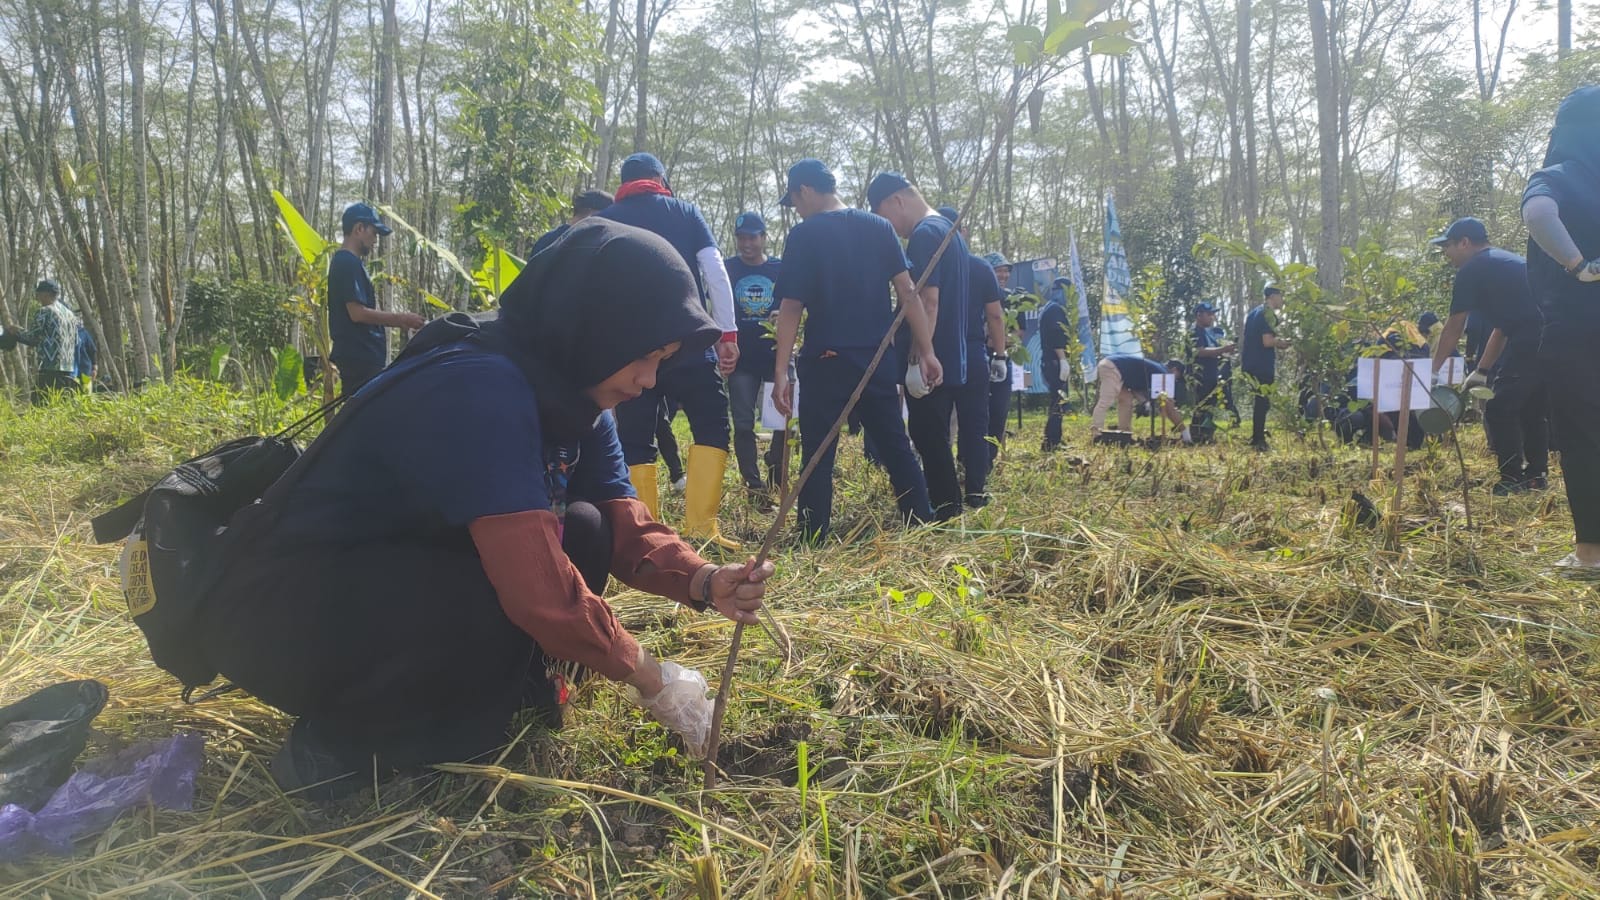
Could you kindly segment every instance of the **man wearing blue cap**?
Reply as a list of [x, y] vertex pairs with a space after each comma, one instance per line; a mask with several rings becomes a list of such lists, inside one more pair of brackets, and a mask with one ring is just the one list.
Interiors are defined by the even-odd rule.
[[619, 405], [615, 412], [619, 435], [635, 490], [654, 516], [659, 512], [656, 463], [660, 399], [664, 397], [682, 408], [689, 421], [693, 440], [686, 467], [684, 534], [732, 550], [740, 546], [721, 535], [718, 520], [729, 447], [729, 402], [723, 379], [735, 372], [740, 352], [732, 289], [720, 250], [702, 214], [694, 204], [676, 198], [668, 184], [664, 165], [652, 154], [639, 152], [624, 159], [614, 204], [596, 215], [656, 233], [674, 247], [695, 277], [697, 290], [710, 299], [710, 313], [722, 332], [722, 339], [706, 352], [704, 361], [686, 362], [661, 371], [654, 388], [638, 398]]
[[1284, 306], [1284, 293], [1274, 285], [1264, 288], [1263, 303], [1251, 309], [1246, 317], [1241, 355], [1241, 369], [1254, 383], [1251, 448], [1263, 452], [1269, 451], [1266, 427], [1270, 406], [1269, 388], [1275, 381], [1277, 350], [1290, 348], [1290, 342], [1276, 335], [1276, 312]]
[[426, 323], [422, 316], [408, 312], [388, 312], [377, 309], [375, 290], [363, 262], [377, 246], [379, 237], [393, 233], [370, 204], [359, 202], [347, 206], [342, 215], [343, 243], [330, 260], [327, 285], [329, 333], [332, 339], [330, 358], [339, 371], [344, 395], [352, 395], [386, 366], [388, 350], [383, 328], [419, 329]]
[[[909, 274], [910, 265], [890, 223], [865, 211], [848, 208], [838, 199], [835, 175], [819, 160], [805, 158], [789, 168], [781, 205], [793, 208], [802, 219], [787, 235], [782, 273], [775, 293], [780, 299], [774, 372], [774, 404], [785, 417], [794, 414], [789, 371], [803, 312], [806, 334], [796, 369], [802, 386], [798, 412], [804, 461], [809, 465], [829, 430], [844, 409], [895, 317], [888, 287], [903, 307], [917, 361], [917, 389], [938, 387], [944, 372], [933, 346], [931, 329]], [[912, 522], [932, 519], [927, 487], [903, 423], [894, 366], [880, 364], [867, 383], [855, 408], [893, 485], [901, 515]], [[818, 456], [814, 473], [800, 491], [796, 512], [802, 536], [814, 542], [825, 538], [831, 527], [833, 465], [837, 449], [836, 443]]]
[[1475, 371], [1467, 378], [1467, 387], [1487, 384], [1492, 372], [1494, 396], [1484, 407], [1485, 429], [1491, 433], [1501, 479], [1493, 490], [1500, 495], [1545, 488], [1548, 465], [1548, 398], [1536, 366], [1544, 318], [1530, 291], [1525, 258], [1490, 245], [1486, 227], [1479, 219], [1469, 217], [1459, 219], [1430, 243], [1441, 251], [1456, 270], [1450, 314], [1433, 349], [1433, 369], [1436, 379], [1446, 360], [1455, 352], [1470, 315], [1479, 312], [1492, 330]]
[[75, 313], [59, 300], [60, 290], [54, 281], [46, 279], [38, 283], [35, 293], [39, 306], [28, 329], [24, 330], [12, 324], [0, 328], [0, 333], [16, 338], [14, 342], [36, 347], [39, 365], [35, 386], [30, 395], [32, 405], [41, 405], [58, 392], [74, 392], [80, 387], [74, 376], [76, 361], [75, 357], [80, 323]]
[[735, 219], [737, 255], [726, 259], [724, 263], [733, 291], [738, 334], [739, 357], [735, 371], [728, 380], [735, 454], [742, 479], [750, 492], [761, 492], [766, 488], [758, 460], [755, 426], [762, 382], [771, 376], [776, 359], [775, 346], [769, 327], [778, 312], [774, 289], [781, 270], [781, 259], [767, 256], [767, 226], [759, 213], [747, 210]]
[[[934, 328], [933, 345], [944, 367], [944, 384], [919, 397], [914, 393], [907, 399], [910, 438], [921, 458], [932, 505], [941, 522], [961, 514], [963, 495], [950, 445], [950, 416], [959, 407], [969, 407], [975, 398], [982, 402], [983, 419], [987, 417], [987, 365], [978, 370], [982, 395], [971, 391], [968, 354], [970, 255], [953, 222], [938, 213], [901, 173], [890, 171], [874, 176], [866, 192], [872, 212], [888, 220], [906, 244], [912, 279], [923, 283], [920, 294], [925, 314]], [[969, 479], [969, 487], [982, 494], [982, 479]], [[988, 468], [985, 450], [983, 464], [974, 466], [969, 475]], [[949, 239], [944, 253], [935, 261], [934, 254]]]
[[1217, 324], [1217, 308], [1209, 302], [1202, 302], [1193, 307], [1194, 326], [1191, 332], [1191, 351], [1195, 408], [1203, 413], [1213, 413], [1219, 401], [1218, 388], [1221, 383], [1224, 358], [1235, 352], [1236, 344], [1226, 340], [1224, 329]]

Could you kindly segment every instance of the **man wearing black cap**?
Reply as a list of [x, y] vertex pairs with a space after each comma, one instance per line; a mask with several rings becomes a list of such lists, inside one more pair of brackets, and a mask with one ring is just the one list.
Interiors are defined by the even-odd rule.
[[353, 394], [383, 369], [387, 361], [387, 343], [383, 331], [385, 327], [415, 330], [426, 324], [422, 316], [408, 312], [386, 312], [376, 308], [376, 294], [363, 262], [377, 246], [379, 237], [391, 234], [393, 230], [382, 222], [376, 210], [369, 204], [358, 202], [347, 206], [342, 217], [343, 243], [330, 260], [327, 283], [329, 332], [332, 339], [330, 358], [339, 371], [344, 395]]
[[[808, 465], [849, 400], [896, 316], [887, 289], [892, 286], [909, 326], [916, 355], [918, 389], [938, 387], [944, 372], [933, 347], [931, 330], [909, 274], [910, 265], [891, 225], [879, 216], [847, 207], [838, 199], [834, 174], [818, 159], [804, 159], [789, 168], [782, 205], [793, 208], [803, 220], [787, 234], [783, 269], [775, 293], [780, 299], [774, 379], [774, 404], [785, 417], [794, 413], [789, 371], [803, 311], [806, 315], [806, 337], [797, 366], [800, 384], [799, 415], [803, 457]], [[854, 407], [893, 486], [901, 516], [914, 522], [932, 519], [925, 477], [911, 448], [902, 415], [894, 365], [878, 365]], [[827, 536], [831, 526], [834, 443], [817, 460], [815, 472], [799, 492], [797, 514], [802, 535], [815, 542]]]
[[[911, 440], [921, 458], [934, 511], [941, 521], [960, 515], [963, 495], [950, 445], [951, 412], [981, 400], [984, 420], [987, 412], [987, 365], [982, 363], [980, 343], [979, 393], [973, 392], [968, 355], [970, 255], [953, 222], [938, 213], [900, 172], [882, 172], [871, 180], [867, 194], [872, 212], [888, 220], [905, 244], [913, 280], [924, 283], [920, 293], [925, 314], [934, 327], [933, 346], [944, 367], [944, 384], [920, 396], [911, 392], [907, 402]], [[981, 464], [969, 470], [968, 491], [982, 494], [982, 477], [973, 482], [972, 473], [987, 474], [987, 453]], [[948, 246], [936, 262], [932, 257], [948, 239]]]
[[704, 361], [684, 362], [662, 371], [655, 387], [639, 398], [621, 404], [616, 411], [619, 434], [635, 489], [653, 515], [659, 510], [656, 465], [660, 398], [664, 397], [681, 407], [689, 421], [693, 440], [686, 466], [684, 534], [732, 550], [739, 544], [721, 536], [718, 519], [729, 446], [729, 402], [723, 379], [735, 371], [740, 352], [732, 289], [722, 255], [702, 214], [694, 204], [676, 198], [668, 184], [664, 165], [652, 154], [640, 152], [626, 158], [620, 168], [620, 185], [613, 204], [596, 215], [656, 233], [674, 247], [695, 277], [697, 290], [710, 299], [710, 313], [723, 332], [721, 340], [705, 353]]
[[549, 246], [572, 226], [586, 218], [610, 207], [614, 202], [613, 195], [602, 190], [584, 190], [573, 195], [571, 211], [567, 222], [559, 225], [542, 235], [534, 244], [527, 255], [531, 257]]
[[1056, 278], [1046, 293], [1045, 304], [1041, 309], [1037, 329], [1040, 341], [1042, 358], [1040, 368], [1048, 393], [1048, 412], [1041, 449], [1046, 453], [1060, 448], [1062, 440], [1062, 421], [1064, 416], [1072, 363], [1068, 356], [1072, 336], [1069, 332], [1069, 317], [1065, 305], [1068, 301], [1067, 289], [1072, 285], [1070, 278], [1063, 276]]
[[[988, 393], [988, 435], [991, 464], [1005, 442], [1007, 421], [1011, 398], [1013, 363], [1004, 349], [995, 354], [991, 345], [991, 354]], [[987, 315], [989, 295], [983, 292], [990, 289], [998, 300], [1002, 339], [1006, 338], [1005, 327], [1005, 311], [1012, 293], [1007, 288], [1011, 266], [999, 252], [990, 252], [971, 263], [974, 276], [973, 296], [984, 300]]]
[[1197, 410], [1213, 412], [1218, 403], [1217, 390], [1221, 382], [1223, 359], [1235, 352], [1236, 344], [1225, 340], [1225, 331], [1217, 324], [1217, 311], [1214, 305], [1208, 302], [1201, 302], [1194, 307], [1194, 325], [1191, 335], [1195, 406]]
[[77, 390], [79, 386], [75, 376], [79, 318], [59, 300], [60, 290], [54, 281], [46, 279], [38, 283], [35, 294], [39, 307], [28, 329], [22, 330], [13, 325], [5, 325], [0, 331], [15, 336], [16, 341], [36, 348], [39, 365], [35, 386], [29, 398], [33, 405], [43, 405], [54, 392]]
[[1270, 407], [1269, 387], [1275, 382], [1277, 350], [1290, 348], [1290, 341], [1276, 336], [1276, 312], [1284, 306], [1284, 293], [1276, 286], [1267, 286], [1264, 291], [1263, 303], [1251, 309], [1246, 318], [1241, 356], [1241, 366], [1244, 372], [1254, 383], [1251, 448], [1264, 452], [1268, 450], [1266, 423]]
[[1492, 372], [1494, 396], [1484, 407], [1485, 428], [1492, 433], [1501, 478], [1493, 490], [1500, 495], [1544, 488], [1548, 465], [1548, 399], [1536, 368], [1543, 317], [1531, 294], [1524, 257], [1490, 246], [1485, 224], [1470, 216], [1456, 221], [1439, 237], [1432, 240], [1455, 269], [1450, 315], [1432, 352], [1435, 377], [1455, 350], [1471, 313], [1481, 313], [1492, 330], [1477, 368], [1467, 380], [1468, 387], [1487, 383]]
[[781, 259], [766, 255], [767, 239], [766, 224], [759, 213], [747, 210], [735, 219], [735, 235], [738, 254], [723, 261], [732, 286], [738, 332], [739, 359], [735, 370], [728, 380], [735, 453], [742, 479], [750, 492], [762, 492], [765, 487], [758, 460], [755, 426], [762, 382], [771, 376], [776, 359], [774, 342], [768, 328], [778, 312], [774, 289], [781, 270]]

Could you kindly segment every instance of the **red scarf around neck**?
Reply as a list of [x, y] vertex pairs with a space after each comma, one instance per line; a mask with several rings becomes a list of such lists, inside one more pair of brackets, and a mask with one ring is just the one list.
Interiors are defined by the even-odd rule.
[[653, 180], [644, 179], [627, 182], [621, 185], [615, 195], [615, 201], [621, 201], [633, 196], [654, 194], [671, 197], [673, 192], [664, 185]]

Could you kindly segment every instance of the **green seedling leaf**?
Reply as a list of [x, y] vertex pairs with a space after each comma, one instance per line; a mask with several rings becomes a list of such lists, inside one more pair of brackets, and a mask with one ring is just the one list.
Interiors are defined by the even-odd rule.
[[279, 351], [273, 381], [275, 395], [282, 401], [286, 401], [294, 395], [305, 392], [306, 388], [304, 378], [304, 361], [302, 355], [293, 346], [286, 346]]
[[1446, 410], [1436, 407], [1420, 411], [1417, 415], [1418, 422], [1426, 435], [1436, 437], [1440, 436], [1450, 431], [1455, 421]]
[[1028, 65], [1037, 61], [1043, 53], [1044, 34], [1038, 27], [1030, 25], [1014, 25], [1007, 31], [1007, 39], [1013, 46], [1015, 60], [1018, 65]]
[[1113, 35], [1094, 40], [1089, 47], [1092, 54], [1107, 56], [1123, 56], [1130, 52], [1134, 47], [1138, 46], [1138, 42], [1121, 35]]
[[280, 224], [306, 263], [312, 263], [333, 247], [333, 242], [324, 237], [311, 226], [287, 197], [277, 190], [273, 190], [272, 195], [280, 213]]
[[1066, 18], [1078, 21], [1086, 22], [1110, 10], [1114, 4], [1111, 0], [1069, 0], [1065, 13]]
[[1055, 54], [1065, 41], [1072, 37], [1074, 33], [1083, 31], [1087, 28], [1083, 21], [1066, 20], [1053, 27], [1050, 33], [1044, 38], [1043, 45], [1044, 52], [1048, 54]]
[[931, 592], [923, 591], [916, 594], [915, 603], [916, 608], [923, 608], [932, 604], [935, 598]]
[[1493, 390], [1485, 386], [1478, 386], [1472, 388], [1469, 392], [1470, 396], [1477, 400], [1486, 401], [1494, 399], [1495, 395]]

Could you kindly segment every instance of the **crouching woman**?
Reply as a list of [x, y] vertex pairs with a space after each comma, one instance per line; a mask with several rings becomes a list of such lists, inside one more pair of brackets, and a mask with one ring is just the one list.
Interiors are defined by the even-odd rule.
[[698, 301], [693, 277], [673, 249], [658, 237], [628, 226], [598, 220], [580, 224], [534, 258], [501, 298], [499, 317], [481, 323], [454, 315], [425, 328], [393, 365], [364, 387], [289, 475], [260, 502], [235, 517], [219, 583], [210, 591], [200, 624], [212, 664], [233, 683], [298, 718], [273, 765], [274, 777], [289, 790], [360, 772], [366, 782], [374, 773], [478, 756], [504, 743], [512, 716], [529, 707], [556, 724], [564, 698], [563, 661], [633, 686], [645, 707], [697, 752], [706, 739], [711, 709], [700, 674], [658, 661], [627, 632], [601, 597], [611, 576], [628, 586], [742, 622], [755, 622], [771, 567], [714, 566], [648, 513], [631, 488], [610, 410], [650, 388], [662, 368], [699, 357], [721, 334]]

